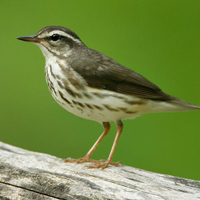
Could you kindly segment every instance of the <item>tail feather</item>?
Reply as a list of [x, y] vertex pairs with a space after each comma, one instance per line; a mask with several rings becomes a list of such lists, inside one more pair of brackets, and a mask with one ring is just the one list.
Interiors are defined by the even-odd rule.
[[171, 96], [169, 101], [162, 101], [158, 102], [152, 101], [152, 106], [150, 112], [174, 112], [185, 111], [200, 110], [200, 106], [195, 105], [182, 100]]
[[174, 99], [169, 101], [171, 102], [170, 103], [174, 104], [183, 109], [183, 111], [196, 110], [200, 110], [200, 106], [189, 103], [180, 99], [174, 97]]

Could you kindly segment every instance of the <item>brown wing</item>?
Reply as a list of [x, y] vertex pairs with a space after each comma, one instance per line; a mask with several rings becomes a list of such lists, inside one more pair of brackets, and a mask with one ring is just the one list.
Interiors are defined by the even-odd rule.
[[88, 58], [84, 59], [78, 58], [72, 62], [72, 68], [82, 76], [86, 81], [90, 87], [108, 90], [125, 94], [133, 95], [139, 97], [147, 99], [162, 100], [168, 101], [174, 98], [162, 92], [160, 88], [142, 76], [135, 72], [121, 65], [115, 61], [108, 57], [93, 50], [91, 50], [92, 52]]

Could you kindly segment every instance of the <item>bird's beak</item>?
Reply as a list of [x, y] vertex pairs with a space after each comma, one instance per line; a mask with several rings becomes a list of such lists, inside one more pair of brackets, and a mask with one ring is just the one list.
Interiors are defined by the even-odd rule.
[[40, 41], [39, 37], [38, 39], [36, 35], [29, 35], [31, 36], [26, 36], [18, 37], [17, 39], [28, 42], [39, 43]]

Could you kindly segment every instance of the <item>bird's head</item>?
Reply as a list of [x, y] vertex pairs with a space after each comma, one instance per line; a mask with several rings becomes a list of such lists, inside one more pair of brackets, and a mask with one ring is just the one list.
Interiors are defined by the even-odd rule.
[[32, 42], [39, 46], [45, 58], [47, 59], [52, 56], [52, 54], [55, 56], [67, 57], [68, 53], [77, 46], [82, 46], [84, 45], [82, 41], [80, 39], [74, 32], [69, 29], [63, 27], [57, 26], [49, 26], [42, 29], [35, 35], [26, 36], [18, 37], [17, 39], [29, 42]]

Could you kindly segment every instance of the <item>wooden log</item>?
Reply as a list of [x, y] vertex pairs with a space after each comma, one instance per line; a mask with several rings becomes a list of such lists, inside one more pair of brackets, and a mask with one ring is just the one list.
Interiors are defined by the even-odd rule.
[[72, 163], [64, 163], [62, 159], [50, 155], [28, 151], [0, 142], [0, 199], [6, 199], [19, 200], [23, 199], [27, 200], [31, 199], [46, 200], [52, 200], [63, 199], [72, 200], [76, 199], [85, 200], [93, 199], [102, 200], [106, 199], [121, 200], [170, 200], [176, 199], [185, 200], [200, 200], [200, 182], [192, 180], [161, 174], [151, 172], [127, 166], [122, 165], [118, 167], [110, 166], [104, 170], [98, 169], [89, 169], [85, 167], [91, 163], [78, 164]]

